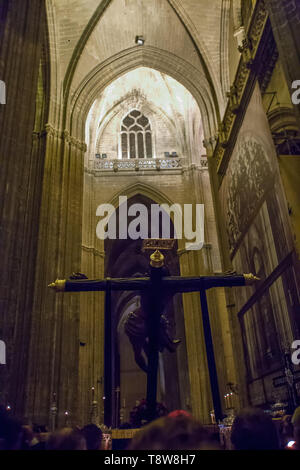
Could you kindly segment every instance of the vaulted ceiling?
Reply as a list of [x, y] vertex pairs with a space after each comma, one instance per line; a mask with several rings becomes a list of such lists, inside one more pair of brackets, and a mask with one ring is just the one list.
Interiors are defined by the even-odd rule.
[[143, 35], [145, 39], [145, 46], [164, 51], [174, 57], [178, 57], [199, 71], [199, 76], [204, 73], [217, 99], [221, 109], [224, 105], [227, 82], [224, 64], [228, 58], [224, 47], [225, 27], [229, 17], [230, 0], [161, 0], [47, 0], [50, 47], [54, 51], [57, 70], [57, 83], [64, 83], [65, 88], [69, 85], [71, 92], [76, 90], [94, 68], [123, 52], [135, 47], [135, 35]]

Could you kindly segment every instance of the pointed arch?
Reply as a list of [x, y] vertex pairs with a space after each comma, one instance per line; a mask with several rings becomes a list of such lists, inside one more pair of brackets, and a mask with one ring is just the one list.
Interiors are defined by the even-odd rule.
[[119, 207], [119, 196], [125, 196], [129, 199], [139, 194], [140, 194], [152, 200], [158, 204], [165, 204], [172, 205], [173, 203], [168, 197], [167, 195], [150, 185], [140, 182], [136, 182], [132, 184], [124, 187], [113, 196], [109, 202], [109, 204], [112, 204], [115, 208]]
[[[175, 219], [179, 220], [183, 216], [182, 211], [177, 210], [177, 205], [171, 200], [170, 200], [166, 194], [147, 184], [138, 182], [123, 188], [117, 193], [113, 196], [109, 202], [109, 204], [112, 204], [116, 210], [119, 206], [119, 200], [120, 196], [126, 196], [128, 200], [138, 195], [142, 195], [160, 206], [164, 204], [170, 206], [168, 207], [174, 206], [175, 212], [175, 217], [173, 211], [169, 216], [173, 224], [175, 224], [174, 227], [176, 227]], [[185, 242], [184, 238], [180, 238], [177, 240], [178, 244], [178, 249], [181, 249], [185, 247]]]
[[101, 0], [99, 5], [93, 15], [80, 38], [73, 52], [64, 80], [63, 85], [64, 95], [68, 95], [69, 93], [73, 77], [78, 63], [87, 42], [99, 21], [109, 5], [113, 0]]
[[[146, 112], [159, 116], [162, 120], [171, 134], [175, 137], [179, 148], [181, 149], [181, 153], [184, 154], [185, 151], [184, 146], [184, 142], [179, 138], [178, 133], [176, 129], [176, 124], [173, 119], [170, 118], [164, 109], [147, 100], [141, 95], [139, 97], [139, 101], [138, 105], [140, 111], [146, 115], [150, 122], [152, 133], [153, 154], [156, 155], [156, 147], [155, 134], [156, 130], [155, 121], [149, 117], [149, 115], [145, 114]], [[96, 141], [100, 140], [106, 128], [109, 124], [120, 111], [122, 107], [128, 98], [125, 96], [113, 105], [111, 109], [106, 112], [101, 119], [101, 125], [98, 121], [96, 128], [97, 128], [97, 134]], [[128, 113], [127, 110], [121, 118], [120, 123], [124, 117], [125, 118]], [[95, 105], [99, 107], [99, 102]], [[133, 106], [137, 106], [134, 103]]]
[[104, 88], [118, 78], [131, 70], [142, 66], [151, 68], [170, 76], [183, 85], [194, 97], [200, 109], [202, 117], [205, 137], [210, 137], [215, 134], [218, 126], [218, 117], [211, 93], [211, 88], [203, 72], [202, 74], [192, 65], [181, 58], [169, 52], [150, 46], [145, 45], [142, 49], [138, 46], [128, 49], [119, 53], [95, 67], [85, 78], [73, 95], [66, 100], [65, 105], [65, 113], [67, 117], [66, 127], [73, 136], [84, 141], [85, 122], [89, 111], [93, 103], [101, 93]]
[[[203, 42], [199, 37], [199, 35], [191, 19], [187, 14], [182, 5], [176, 0], [166, 0], [177, 16], [193, 43], [198, 53], [200, 61], [205, 72], [206, 77], [211, 86], [210, 87], [210, 91], [213, 97], [214, 103], [216, 110], [218, 116], [219, 114], [219, 106], [222, 105], [222, 96], [219, 90], [218, 80], [214, 73], [209, 61], [209, 55]], [[84, 31], [79, 39], [71, 57], [63, 83], [63, 90], [64, 96], [68, 96], [69, 94], [74, 74], [83, 51], [92, 33], [104, 14], [107, 8], [113, 0], [102, 0], [90, 20]]]

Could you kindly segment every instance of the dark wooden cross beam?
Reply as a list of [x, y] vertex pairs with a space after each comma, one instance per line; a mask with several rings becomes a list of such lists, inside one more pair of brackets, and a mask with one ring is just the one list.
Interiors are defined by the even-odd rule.
[[[159, 350], [158, 346], [159, 338], [160, 319], [162, 311], [161, 293], [166, 289], [173, 293], [180, 293], [199, 292], [202, 311], [202, 316], [211, 389], [215, 414], [217, 422], [223, 419], [222, 406], [220, 396], [212, 336], [206, 294], [206, 290], [217, 287], [245, 286], [259, 280], [251, 274], [238, 275], [232, 274], [223, 274], [211, 276], [189, 277], [171, 276], [163, 277], [164, 255], [156, 248], [167, 249], [166, 244], [159, 245], [156, 240], [152, 245], [152, 250], [157, 249], [150, 258], [150, 276], [138, 278], [119, 278], [96, 280], [81, 279], [77, 280], [58, 280], [49, 286], [57, 292], [83, 292], [106, 291], [106, 312], [110, 312], [110, 291], [147, 291], [149, 302], [147, 315], [149, 319], [148, 327], [149, 339], [149, 349], [147, 383], [147, 401], [149, 413], [149, 421], [155, 419], [156, 411], [157, 380], [158, 370]], [[106, 314], [105, 323], [105, 397], [105, 425], [110, 424], [112, 407], [110, 387], [112, 382], [110, 358], [106, 356], [111, 354], [112, 339], [111, 316]], [[151, 250], [151, 241], [147, 247]]]

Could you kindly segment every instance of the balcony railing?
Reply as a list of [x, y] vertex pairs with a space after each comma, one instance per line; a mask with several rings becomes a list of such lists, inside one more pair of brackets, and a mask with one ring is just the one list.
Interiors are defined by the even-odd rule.
[[94, 162], [94, 170], [99, 171], [115, 171], [113, 172], [124, 171], [157, 170], [163, 170], [182, 169], [182, 159], [174, 157], [172, 158], [164, 158], [142, 159], [127, 159], [121, 160], [117, 159], [113, 160], [98, 160]]

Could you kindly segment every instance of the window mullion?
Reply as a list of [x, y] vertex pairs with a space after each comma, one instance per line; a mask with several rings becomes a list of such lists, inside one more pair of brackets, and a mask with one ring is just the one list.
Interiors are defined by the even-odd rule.
[[144, 158], [146, 159], [148, 158], [146, 144], [146, 134], [144, 129], [143, 132], [143, 138], [144, 154]]
[[139, 156], [138, 151], [139, 151], [138, 146], [138, 132], [133, 133], [135, 134], [135, 155], [138, 160]]
[[[153, 143], [151, 126], [147, 117], [140, 112], [138, 112], [137, 118], [134, 114], [132, 117], [131, 112], [123, 119], [121, 126], [121, 133], [119, 137], [120, 141], [121, 151], [121, 158], [123, 158], [123, 143], [122, 134], [126, 135], [127, 139], [126, 146], [127, 144], [127, 149], [124, 148], [124, 157], [127, 152], [127, 159], [130, 160], [134, 155], [136, 159], [141, 157], [145, 159], [153, 157]], [[141, 147], [141, 153], [143, 150], [143, 155], [140, 155], [139, 148], [139, 133], [141, 133], [141, 137], [143, 140]], [[134, 126], [138, 126], [138, 130], [133, 130]], [[128, 127], [124, 122], [127, 120]], [[126, 132], [122, 130], [124, 128], [126, 128]], [[149, 143], [147, 138], [149, 133]], [[138, 118], [141, 121], [138, 124]], [[131, 134], [133, 134], [132, 137], [132, 143], [131, 140]], [[131, 150], [131, 143], [132, 145], [132, 153]], [[145, 130], [148, 128], [150, 130]]]

